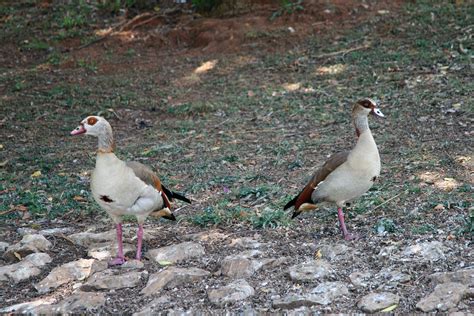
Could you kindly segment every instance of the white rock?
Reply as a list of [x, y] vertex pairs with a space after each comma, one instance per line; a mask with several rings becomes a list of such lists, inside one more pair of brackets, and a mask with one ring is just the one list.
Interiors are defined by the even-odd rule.
[[22, 236], [28, 235], [37, 234], [37, 230], [32, 228], [26, 227], [21, 227], [17, 229], [17, 233], [21, 235]]
[[137, 272], [139, 271], [134, 271], [123, 273], [117, 273], [116, 270], [106, 270], [93, 274], [81, 288], [81, 290], [89, 291], [94, 290], [109, 290], [113, 289], [132, 288], [138, 286], [141, 282], [142, 277], [145, 278], [147, 277], [148, 273], [147, 271]]
[[40, 234], [44, 236], [54, 236], [66, 234], [69, 234], [75, 231], [73, 227], [64, 227], [62, 228], [56, 228], [46, 229], [38, 231], [38, 234]]
[[252, 275], [257, 271], [264, 265], [262, 261], [250, 259], [261, 253], [260, 251], [254, 250], [252, 251], [242, 252], [242, 253], [225, 257], [221, 264], [221, 271], [222, 275], [233, 278], [239, 279], [248, 277]]
[[52, 261], [51, 257], [45, 253], [32, 253], [24, 258], [23, 260], [17, 263], [1, 267], [0, 268], [0, 281], [6, 281], [11, 280], [15, 283], [25, 280], [33, 276], [35, 276], [41, 273], [41, 268]]
[[[94, 244], [89, 245], [88, 256], [98, 260], [104, 260], [108, 259], [113, 258], [117, 255], [118, 249], [117, 245], [113, 242], [107, 242]], [[123, 243], [123, 250], [125, 255], [129, 252], [136, 252], [136, 246], [128, 243]]]
[[246, 280], [240, 279], [242, 280], [237, 280], [223, 287], [216, 289], [210, 290], [208, 293], [208, 297], [211, 302], [216, 305], [222, 306], [228, 303], [232, 303], [243, 300], [254, 295], [255, 291], [253, 287], [248, 284]]
[[44, 252], [50, 249], [52, 245], [44, 236], [37, 234], [33, 235], [24, 235], [21, 241], [13, 245], [9, 246], [3, 256], [7, 260], [17, 260], [15, 253], [19, 254], [22, 258], [32, 253]]
[[357, 306], [363, 311], [369, 313], [374, 313], [382, 310], [393, 305], [398, 304], [400, 299], [398, 295], [392, 293], [386, 292], [380, 292], [378, 293], [371, 293], [365, 296], [358, 302]]
[[329, 245], [324, 245], [320, 247], [321, 258], [330, 261], [330, 262], [336, 260], [334, 259], [342, 260], [349, 256], [349, 248], [347, 245], [343, 244], [339, 243], [341, 244]]
[[[168, 303], [170, 301], [170, 297], [166, 295], [158, 297], [145, 306], [142, 310], [138, 312], [133, 314], [133, 316], [148, 316], [154, 314], [154, 312], [162, 311], [161, 305]], [[183, 315], [182, 313], [181, 316]]]
[[94, 259], [81, 259], [79, 260], [70, 262], [62, 265], [53, 269], [48, 276], [34, 286], [39, 293], [45, 293], [49, 292], [58, 287], [66, 283], [74, 281], [80, 281], [86, 279], [91, 274], [92, 270], [92, 266], [95, 261]]
[[425, 242], [406, 247], [403, 251], [401, 255], [403, 256], [402, 261], [410, 261], [414, 260], [429, 261], [431, 262], [441, 260], [446, 260], [445, 252], [449, 249], [440, 242], [438, 241], [433, 241], [431, 242]]
[[105, 293], [95, 292], [82, 292], [80, 291], [68, 296], [63, 300], [58, 303], [49, 305], [41, 305], [35, 308], [35, 314], [45, 315], [56, 314], [62, 314], [73, 313], [74, 310], [78, 309], [82, 314], [84, 309], [87, 311], [93, 310], [105, 305], [106, 301]]
[[333, 272], [331, 265], [325, 260], [312, 260], [310, 261], [295, 265], [289, 268], [289, 275], [291, 279], [296, 282], [302, 281], [302, 282], [320, 279], [322, 279], [329, 275], [331, 275]]
[[186, 242], [170, 246], [154, 249], [147, 252], [147, 257], [156, 262], [164, 261], [168, 261], [174, 263], [188, 259], [201, 256], [205, 254], [205, 250], [200, 244], [192, 242]]
[[9, 246], [10, 245], [6, 242], [1, 242], [0, 240], [0, 253], [6, 252], [5, 251]]
[[441, 272], [435, 273], [429, 276], [430, 279], [437, 284], [441, 283], [456, 282], [472, 287], [474, 287], [474, 267], [460, 270], [453, 272]]
[[468, 287], [463, 284], [454, 282], [450, 282], [437, 285], [432, 293], [427, 296], [419, 301], [416, 306], [419, 309], [424, 312], [428, 312], [437, 310], [440, 311], [447, 311], [452, 308], [456, 307], [463, 297], [468, 291]]
[[197, 282], [205, 278], [211, 274], [208, 271], [193, 267], [194, 268], [188, 268], [168, 267], [167, 269], [151, 275], [145, 288], [140, 292], [146, 296], [155, 294], [163, 289], [176, 287], [182, 284], [188, 283]]
[[233, 247], [237, 247], [247, 249], [255, 249], [260, 248], [263, 244], [254, 239], [250, 237], [244, 237], [240, 238], [232, 239], [230, 246]]
[[44, 298], [28, 302], [21, 303], [13, 305], [0, 309], [0, 313], [6, 313], [25, 314], [34, 314], [34, 311], [40, 306], [53, 304], [55, 301], [55, 299], [50, 297], [48, 298]]
[[363, 272], [357, 271], [352, 273], [348, 276], [352, 284], [356, 287], [368, 287], [373, 280], [373, 276], [372, 273], [368, 272]]

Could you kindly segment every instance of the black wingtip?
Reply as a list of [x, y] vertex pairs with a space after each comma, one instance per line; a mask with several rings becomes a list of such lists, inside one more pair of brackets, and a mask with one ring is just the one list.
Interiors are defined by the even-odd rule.
[[172, 197], [185, 202], [191, 204], [191, 200], [190, 200], [183, 195], [179, 193], [173, 192], [172, 193]]
[[295, 197], [284, 206], [284, 210], [288, 209], [289, 208], [295, 204], [298, 197], [297, 195], [296, 197]]
[[162, 216], [164, 218], [169, 220], [176, 221], [176, 216], [175, 218], [174, 214], [171, 213], [170, 215], [166, 215]]
[[293, 211], [295, 212], [292, 214], [292, 219], [293, 219], [298, 216], [301, 212], [297, 211]]

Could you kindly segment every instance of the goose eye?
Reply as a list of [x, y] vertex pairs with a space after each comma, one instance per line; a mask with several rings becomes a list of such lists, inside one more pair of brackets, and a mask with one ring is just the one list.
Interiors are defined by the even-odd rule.
[[95, 125], [97, 122], [98, 121], [97, 118], [93, 117], [91, 117], [87, 119], [87, 124], [90, 125]]

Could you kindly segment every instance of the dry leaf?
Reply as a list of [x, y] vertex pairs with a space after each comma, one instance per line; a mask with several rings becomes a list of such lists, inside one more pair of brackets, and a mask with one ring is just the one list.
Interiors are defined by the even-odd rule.
[[388, 312], [393, 311], [396, 307], [397, 309], [397, 306], [399, 305], [396, 304], [392, 305], [380, 311], [383, 312]]
[[83, 197], [78, 195], [77, 195], [73, 197], [74, 200], [79, 202], [83, 202], [87, 200]]
[[321, 259], [322, 257], [322, 255], [321, 250], [317, 250], [316, 254], [315, 252], [315, 256], [317, 259]]
[[41, 171], [39, 170], [37, 171], [36, 171], [30, 176], [35, 178], [37, 177], [40, 177], [41, 175]]
[[174, 264], [173, 263], [169, 261], [164, 260], [161, 260], [157, 262], [162, 266], [166, 266]]
[[14, 255], [20, 262], [22, 259], [21, 255], [17, 252], [13, 252]]

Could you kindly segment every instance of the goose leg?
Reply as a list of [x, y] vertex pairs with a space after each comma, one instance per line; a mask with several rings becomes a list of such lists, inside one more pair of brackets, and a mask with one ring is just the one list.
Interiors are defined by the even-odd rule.
[[142, 245], [143, 233], [143, 224], [139, 224], [139, 225], [137, 233], [137, 240], [138, 238], [137, 245], [137, 249], [136, 258], [137, 260], [141, 260]]
[[344, 220], [344, 214], [341, 207], [338, 207], [338, 217], [341, 229], [345, 240], [352, 240], [357, 238], [358, 237], [354, 235], [349, 233], [346, 227]]
[[118, 252], [117, 257], [109, 262], [109, 266], [121, 265], [122, 264], [126, 261], [125, 260], [123, 253], [122, 231], [122, 224], [120, 223], [119, 222], [116, 226], [117, 239], [118, 247]]

